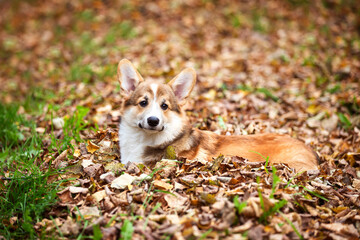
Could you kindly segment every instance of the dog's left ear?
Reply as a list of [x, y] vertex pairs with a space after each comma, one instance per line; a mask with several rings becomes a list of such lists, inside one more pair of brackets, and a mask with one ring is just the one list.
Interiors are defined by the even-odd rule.
[[170, 85], [174, 92], [176, 97], [181, 101], [188, 97], [192, 90], [195, 84], [196, 80], [196, 73], [194, 69], [192, 68], [186, 68], [175, 77], [168, 83]]
[[136, 87], [140, 82], [144, 81], [142, 77], [131, 62], [130, 61], [126, 59], [122, 59], [119, 63], [118, 65], [117, 72], [118, 79], [120, 83], [121, 88], [124, 90], [127, 95], [129, 95], [134, 91]]

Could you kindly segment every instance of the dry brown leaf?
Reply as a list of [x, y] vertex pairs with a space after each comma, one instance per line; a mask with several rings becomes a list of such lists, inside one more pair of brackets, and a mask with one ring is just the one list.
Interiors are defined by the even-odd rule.
[[84, 220], [85, 219], [91, 219], [93, 217], [98, 217], [100, 216], [100, 212], [97, 206], [91, 207], [84, 206], [80, 208], [79, 209], [80, 213], [82, 216], [82, 217], [79, 215], [76, 211], [75, 213], [77, 216], [78, 220], [80, 220], [83, 216]]
[[93, 195], [92, 193], [92, 196], [97, 202], [99, 202], [104, 199], [107, 195], [105, 191], [106, 190], [102, 190], [97, 192], [96, 191]]
[[64, 150], [52, 163], [52, 164], [55, 168], [59, 168], [58, 167], [62, 161], [64, 161], [66, 159], [68, 151], [68, 149]]
[[73, 203], [73, 199], [69, 190], [69, 187], [61, 191], [57, 193], [57, 194], [59, 198], [62, 203], [67, 204]]
[[103, 174], [100, 176], [101, 181], [102, 180], [104, 180], [108, 183], [111, 183], [115, 178], [116, 180], [116, 178], [113, 172], [108, 172]]
[[253, 226], [253, 222], [250, 220], [247, 221], [247, 222], [241, 225], [235, 227], [231, 229], [232, 232], [237, 233], [241, 233], [247, 231]]
[[358, 179], [353, 179], [352, 185], [356, 190], [360, 190], [360, 180]]
[[326, 223], [321, 223], [320, 227], [334, 232], [337, 234], [344, 235], [346, 236], [359, 238], [359, 233], [355, 227], [351, 224], [334, 223], [324, 224]]
[[66, 236], [73, 235], [77, 235], [80, 231], [80, 227], [78, 223], [75, 220], [68, 217], [64, 223], [59, 229], [61, 233], [62, 234]]
[[102, 166], [101, 164], [93, 164], [95, 165], [91, 165], [85, 168], [84, 167], [84, 172], [91, 177], [95, 177], [95, 175], [99, 173], [100, 175], [99, 171], [101, 170]]
[[128, 206], [129, 204], [127, 193], [127, 191], [124, 191], [116, 195], [111, 195], [110, 198], [113, 203], [117, 206]]
[[160, 180], [156, 180], [152, 182], [154, 183], [153, 184], [156, 189], [158, 189], [168, 191], [172, 189], [173, 187], [173, 185]]
[[164, 198], [166, 202], [169, 207], [174, 209], [178, 211], [182, 210], [185, 208], [187, 201], [188, 203], [188, 198], [184, 197], [179, 194], [175, 192], [175, 193], [170, 194], [166, 194], [164, 197]]

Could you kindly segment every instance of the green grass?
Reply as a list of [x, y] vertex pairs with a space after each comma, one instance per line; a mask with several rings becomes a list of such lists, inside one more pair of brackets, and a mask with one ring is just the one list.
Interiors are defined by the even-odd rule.
[[239, 90], [240, 90], [253, 93], [260, 93], [264, 94], [266, 98], [273, 100], [275, 102], [279, 102], [280, 100], [280, 98], [273, 94], [269, 89], [265, 88], [254, 88], [250, 86], [241, 84], [239, 84], [239, 85], [235, 87]]
[[239, 196], [235, 196], [233, 200], [233, 202], [235, 206], [235, 207], [237, 210], [238, 214], [241, 214], [243, 210], [247, 205], [247, 202], [246, 201], [242, 202], [239, 202], [238, 197]]
[[23, 106], [26, 112], [32, 114], [36, 115], [43, 112], [43, 107], [44, 109], [45, 104], [49, 102], [56, 97], [56, 95], [52, 90], [48, 89], [36, 88], [35, 87], [31, 89], [29, 94], [27, 95], [26, 96], [22, 106]]
[[210, 229], [203, 233], [198, 239], [199, 240], [207, 239], [207, 237], [213, 230], [211, 227]]
[[[287, 205], [288, 201], [284, 199], [277, 200], [272, 207], [266, 209], [264, 197], [262, 192], [260, 188], [258, 188], [258, 194], [260, 201], [260, 206], [263, 211], [262, 215], [259, 217], [258, 221], [262, 224], [266, 225], [269, 224], [271, 218], [276, 214], [281, 215], [294, 231], [297, 236], [301, 239], [304, 239], [299, 230], [295, 226], [280, 210], [282, 208]], [[272, 166], [272, 174], [273, 180], [271, 193], [269, 197], [270, 199], [274, 199], [274, 195], [279, 185], [282, 181], [276, 174], [276, 168]], [[246, 201], [240, 203], [236, 195], [233, 200], [236, 209], [239, 215], [247, 205]], [[301, 185], [305, 190], [322, 199], [328, 202], [328, 200], [318, 194], [310, 191]], [[293, 178], [299, 175], [296, 175], [292, 178], [291, 178], [285, 188], [288, 187]], [[260, 184], [260, 179], [261, 178], [257, 177], [257, 183]], [[261, 155], [264, 158], [268, 161], [268, 159]]]
[[121, 234], [120, 239], [123, 240], [131, 240], [132, 238], [132, 237], [134, 230], [133, 223], [127, 219], [126, 218], [121, 228]]
[[[260, 201], [260, 205], [263, 211], [262, 215], [259, 217], [258, 221], [263, 224], [268, 224], [270, 218], [276, 214], [280, 214], [285, 220], [289, 224], [300, 239], [304, 238], [295, 226], [280, 210], [283, 206], [287, 205], [288, 201], [284, 199], [277, 200], [273, 206], [266, 210], [265, 205], [264, 198], [262, 192], [260, 188], [258, 188], [258, 193]], [[275, 199], [274, 195], [279, 185], [282, 181], [279, 176], [276, 175], [277, 169], [272, 165], [272, 190], [269, 197], [271, 199]], [[248, 204], [245, 202], [240, 203], [238, 200], [238, 195], [234, 199], [234, 205], [240, 215], [242, 211], [246, 206]], [[269, 173], [267, 167], [269, 163], [269, 156], [266, 157], [259, 153], [255, 151], [251, 151], [261, 156], [265, 161], [265, 170], [268, 175]], [[324, 201], [328, 201], [327, 199], [316, 193], [311, 191], [303, 186], [298, 186], [319, 198], [323, 199]], [[291, 181], [301, 173], [298, 174], [291, 178], [287, 183], [285, 188], [289, 186]], [[260, 179], [261, 178], [257, 177], [257, 183], [260, 184]], [[291, 186], [294, 187], [294, 185]]]
[[69, 78], [70, 79], [68, 80], [76, 82], [75, 81], [87, 83], [91, 82], [92, 78], [93, 80], [94, 73], [92, 69], [89, 65], [83, 65], [74, 63], [70, 68]]
[[[35, 123], [25, 120], [24, 116], [17, 114], [18, 107], [13, 105], [4, 105], [0, 103], [0, 175], [2, 179], [0, 183], [0, 234], [8, 239], [13, 238], [24, 238], [35, 239], [37, 236], [33, 227], [35, 223], [43, 219], [43, 214], [56, 200], [56, 192], [60, 182], [50, 182], [49, 177], [57, 173], [49, 169], [42, 171], [36, 161], [42, 152], [42, 144], [41, 137], [35, 131]], [[13, 223], [9, 222], [12, 218]], [[26, 131], [21, 130], [26, 128]]]
[[338, 116], [341, 123], [344, 128], [348, 130], [349, 129], [352, 127], [352, 124], [350, 120], [342, 113], [337, 113]]
[[[64, 135], [62, 139], [58, 139], [54, 136], [53, 129], [51, 129], [52, 133], [50, 134], [51, 140], [51, 144], [49, 148], [50, 150], [52, 149], [56, 149], [60, 153], [69, 148], [73, 148], [71, 142], [73, 139], [77, 142], [83, 142], [83, 141], [80, 134], [88, 125], [86, 121], [84, 119], [90, 110], [91, 109], [81, 106], [77, 106], [75, 111], [72, 116], [69, 117], [64, 119], [64, 123], [63, 130]], [[51, 113], [51, 120], [53, 119], [52, 112]]]
[[268, 33], [270, 30], [270, 26], [269, 22], [266, 17], [267, 15], [266, 11], [264, 10], [253, 10], [252, 15], [253, 30], [262, 33]]
[[275, 194], [278, 184], [282, 182], [281, 181], [280, 177], [276, 175], [276, 171], [277, 171], [275, 167], [273, 165], [272, 168], [272, 190], [270, 196], [268, 197], [273, 198], [274, 198], [274, 194]]
[[134, 27], [134, 24], [130, 21], [124, 21], [110, 28], [105, 38], [105, 42], [108, 44], [110, 44], [115, 43], [116, 39], [120, 38], [125, 39], [130, 39], [135, 38], [138, 34]]

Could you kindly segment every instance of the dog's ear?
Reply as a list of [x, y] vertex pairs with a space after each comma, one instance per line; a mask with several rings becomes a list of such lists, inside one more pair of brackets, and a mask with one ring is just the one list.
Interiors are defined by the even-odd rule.
[[170, 85], [174, 92], [176, 97], [181, 101], [188, 97], [192, 90], [195, 84], [196, 80], [196, 73], [194, 69], [192, 68], [186, 68], [175, 77], [168, 83]]
[[131, 62], [127, 59], [123, 59], [119, 62], [117, 70], [117, 76], [121, 87], [125, 92], [128, 95], [133, 92], [136, 87], [140, 82], [144, 81], [142, 77]]

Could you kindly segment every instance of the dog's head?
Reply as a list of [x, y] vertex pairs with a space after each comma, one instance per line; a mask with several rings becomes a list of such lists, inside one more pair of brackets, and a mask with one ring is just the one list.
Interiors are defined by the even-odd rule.
[[137, 127], [149, 133], [155, 133], [160, 132], [182, 121], [176, 120], [181, 117], [181, 107], [192, 90], [196, 81], [196, 72], [191, 68], [187, 68], [185, 69], [167, 84], [165, 84], [153, 81], [145, 81], [140, 74], [129, 60], [124, 59], [119, 62], [117, 71], [120, 84], [125, 96], [124, 111], [123, 118], [134, 127]]

